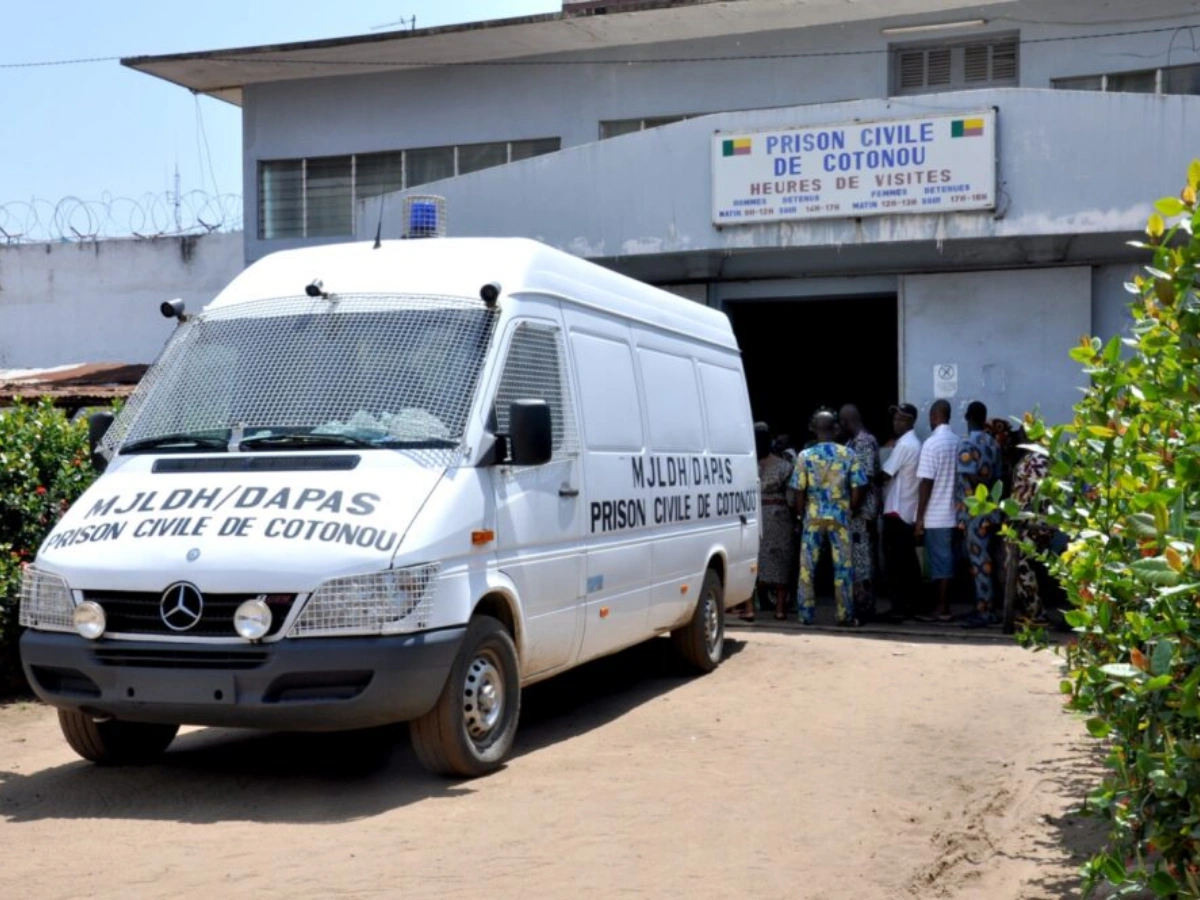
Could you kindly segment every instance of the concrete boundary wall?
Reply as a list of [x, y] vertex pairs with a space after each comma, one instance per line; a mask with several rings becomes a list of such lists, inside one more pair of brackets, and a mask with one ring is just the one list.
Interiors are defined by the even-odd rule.
[[162, 301], [181, 297], [191, 311], [198, 311], [244, 267], [241, 233], [218, 233], [200, 236], [0, 246], [0, 369], [39, 368], [86, 362], [114, 361], [147, 364], [155, 359], [174, 326], [157, 311]]

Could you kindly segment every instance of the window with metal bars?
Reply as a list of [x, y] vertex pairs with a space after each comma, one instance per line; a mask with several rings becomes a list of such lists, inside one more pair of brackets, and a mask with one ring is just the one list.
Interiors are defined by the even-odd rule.
[[599, 136], [601, 140], [675, 123], [694, 117], [693, 115], [674, 115], [654, 117], [600, 121], [599, 126]]
[[553, 439], [553, 460], [573, 455], [579, 450], [573, 408], [565, 378], [566, 369], [563, 343], [560, 332], [556, 327], [547, 323], [522, 322], [515, 327], [494, 403], [496, 431], [506, 433], [509, 426], [509, 407], [517, 400], [544, 400], [550, 408]]
[[973, 41], [901, 46], [892, 49], [892, 94], [896, 95], [965, 89], [979, 87], [1013, 86], [1018, 84], [1018, 39], [1014, 34]]
[[1165, 94], [1200, 95], [1200, 63], [1095, 75], [1076, 76], [1052, 79], [1051, 84], [1055, 89]]
[[383, 152], [325, 157], [259, 161], [258, 231], [260, 239], [352, 236], [355, 201], [560, 150], [561, 138], [534, 139], [418, 148]]

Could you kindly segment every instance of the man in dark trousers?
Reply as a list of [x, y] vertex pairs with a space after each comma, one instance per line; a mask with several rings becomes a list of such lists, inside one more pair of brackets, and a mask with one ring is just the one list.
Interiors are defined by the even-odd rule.
[[919, 500], [919, 482], [917, 470], [921, 452], [921, 442], [913, 430], [919, 412], [913, 404], [902, 403], [891, 407], [893, 431], [896, 437], [895, 445], [882, 467], [884, 490], [882, 547], [891, 607], [886, 619], [899, 622], [910, 618], [920, 610], [923, 584], [916, 552], [914, 530]]

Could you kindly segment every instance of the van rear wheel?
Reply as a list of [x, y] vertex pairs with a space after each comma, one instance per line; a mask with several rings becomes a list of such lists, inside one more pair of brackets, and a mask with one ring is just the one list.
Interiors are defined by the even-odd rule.
[[479, 615], [472, 620], [446, 683], [434, 708], [410, 724], [411, 743], [420, 762], [433, 773], [456, 777], [478, 777], [494, 770], [501, 765], [512, 747], [518, 722], [521, 696], [519, 667], [514, 642], [502, 624], [491, 616]]
[[164, 753], [178, 732], [179, 725], [128, 722], [112, 719], [98, 720], [80, 711], [59, 709], [58, 714], [60, 727], [68, 744], [82, 758], [101, 765], [126, 765], [152, 762]]
[[722, 658], [724, 638], [724, 605], [723, 588], [719, 575], [710, 568], [705, 575], [694, 612], [687, 625], [671, 632], [671, 637], [677, 652], [689, 666], [703, 673], [709, 672], [716, 668]]

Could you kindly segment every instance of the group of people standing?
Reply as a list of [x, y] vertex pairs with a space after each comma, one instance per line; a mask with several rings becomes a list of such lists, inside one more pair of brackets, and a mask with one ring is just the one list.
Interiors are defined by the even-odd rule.
[[[772, 441], [766, 423], [756, 423], [761, 499], [759, 581], [773, 602], [775, 619], [785, 620], [791, 584], [795, 583], [800, 623], [814, 622], [816, 565], [826, 547], [830, 556], [838, 626], [853, 627], [876, 616], [876, 568], [881, 556], [884, 588], [892, 604], [885, 619], [951, 622], [950, 597], [958, 555], [966, 555], [974, 585], [975, 609], [962, 624], [977, 628], [991, 623], [994, 597], [993, 538], [999, 530], [998, 513], [971, 516], [967, 499], [981, 486], [989, 492], [1005, 473], [1002, 447], [988, 422], [986, 405], [975, 400], [966, 407], [966, 436], [959, 436], [951, 427], [952, 408], [946, 400], [936, 400], [929, 409], [930, 436], [922, 443], [914, 431], [919, 411], [909, 402], [890, 407], [894, 437], [882, 450], [854, 405], [816, 412], [811, 421], [812, 441], [799, 453], [791, 449], [786, 435]], [[934, 584], [932, 605], [928, 604], [917, 547], [923, 545], [929, 581]], [[737, 611], [744, 620], [755, 618], [752, 602]]]

